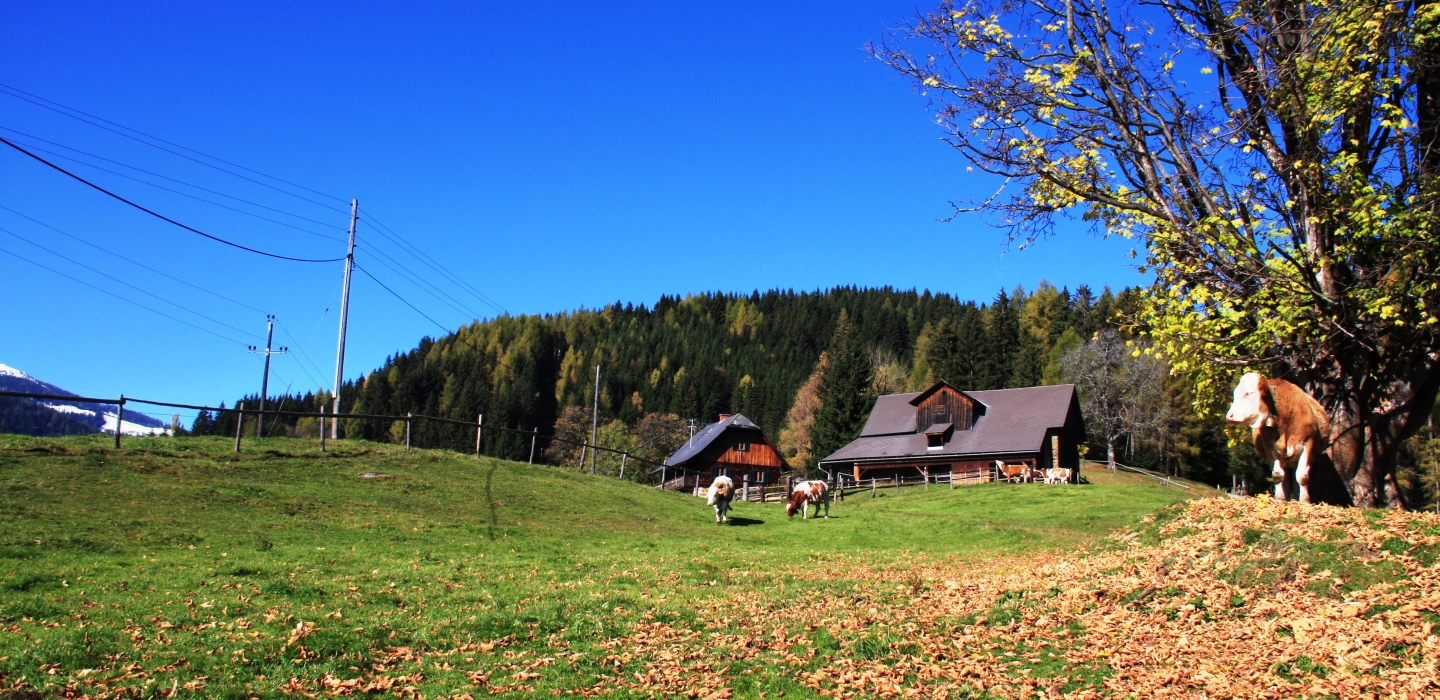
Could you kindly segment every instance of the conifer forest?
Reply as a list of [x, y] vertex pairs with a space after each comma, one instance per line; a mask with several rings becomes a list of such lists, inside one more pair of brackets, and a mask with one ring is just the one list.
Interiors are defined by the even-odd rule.
[[[483, 413], [485, 425], [589, 439], [595, 369], [599, 365], [599, 443], [659, 462], [688, 435], [689, 420], [702, 427], [722, 414], [742, 413], [760, 425], [796, 469], [805, 469], [858, 435], [876, 395], [922, 389], [942, 378], [965, 391], [1074, 382], [1065, 371], [1066, 357], [1107, 329], [1127, 337], [1124, 322], [1140, 291], [1064, 289], [1042, 282], [1037, 288], [1001, 290], [981, 303], [926, 291], [840, 287], [818, 292], [773, 291], [744, 294], [709, 293], [662, 297], [652, 306], [623, 303], [550, 315], [502, 316], [470, 324], [449, 337], [423, 338], [415, 349], [392, 356], [380, 367], [343, 386], [343, 413], [400, 415], [423, 414], [473, 422]], [[1118, 453], [1126, 463], [1229, 486], [1231, 472], [1264, 477], [1252, 456], [1229, 453], [1224, 425], [1181, 409], [1188, 399], [1179, 380], [1163, 380], [1173, 419], [1155, 429], [1125, 433]], [[472, 451], [475, 430], [415, 421], [416, 444]], [[404, 424], [346, 419], [341, 426], [343, 437], [403, 443]], [[529, 437], [486, 431], [482, 448], [487, 454], [527, 460]], [[318, 411], [329, 395], [271, 395], [267, 410]], [[266, 423], [265, 434], [318, 435], [319, 425], [311, 418], [282, 417]], [[231, 415], [202, 414], [192, 431], [203, 434], [233, 434], [235, 427]], [[542, 443], [537, 462], [574, 463], [580, 449]], [[1092, 436], [1089, 456], [1104, 459], [1105, 442]], [[603, 455], [601, 469], [618, 470], [619, 460]], [[240, 398], [253, 408], [257, 395]]]

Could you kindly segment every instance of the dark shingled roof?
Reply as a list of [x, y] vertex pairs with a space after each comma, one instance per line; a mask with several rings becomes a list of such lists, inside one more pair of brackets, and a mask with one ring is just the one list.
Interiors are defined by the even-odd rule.
[[708, 425], [697, 433], [665, 461], [666, 466], [677, 466], [687, 461], [697, 455], [731, 426], [759, 430], [760, 427], [741, 414], [734, 414], [721, 421]]
[[916, 408], [912, 403], [922, 392], [888, 395], [879, 397], [858, 439], [825, 458], [821, 462], [836, 462], [907, 457], [937, 457], [967, 455], [990, 455], [1041, 451], [1047, 430], [1063, 427], [1075, 397], [1075, 386], [1062, 385], [981, 391], [962, 392], [985, 407], [970, 430], [955, 430], [940, 450], [927, 450], [927, 438], [923, 431], [916, 431]]

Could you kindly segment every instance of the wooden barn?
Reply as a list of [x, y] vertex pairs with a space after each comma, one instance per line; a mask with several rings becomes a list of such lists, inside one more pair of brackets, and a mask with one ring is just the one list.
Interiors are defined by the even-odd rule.
[[855, 479], [953, 475], [955, 479], [983, 479], [994, 473], [996, 461], [1041, 469], [1059, 467], [1072, 469], [1072, 479], [1079, 477], [1079, 446], [1087, 437], [1074, 384], [984, 391], [961, 391], [942, 381], [922, 392], [879, 396], [859, 438], [819, 462], [828, 471], [837, 469]]
[[750, 484], [773, 485], [780, 482], [782, 470], [788, 466], [784, 459], [758, 426], [741, 414], [721, 415], [720, 420], [699, 431], [665, 461], [664, 466], [653, 469], [652, 473], [662, 477], [662, 487], [671, 490], [690, 490], [697, 486], [708, 487], [716, 476], [728, 475], [739, 485], [748, 478]]

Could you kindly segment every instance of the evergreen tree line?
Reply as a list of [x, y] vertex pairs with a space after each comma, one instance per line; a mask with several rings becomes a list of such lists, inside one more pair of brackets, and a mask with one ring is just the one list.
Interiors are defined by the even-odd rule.
[[[688, 418], [703, 426], [723, 413], [745, 413], [768, 433], [795, 467], [808, 468], [858, 435], [876, 395], [924, 389], [940, 378], [966, 391], [1078, 381], [1084, 401], [1102, 384], [1121, 385], [1131, 396], [1110, 421], [1097, 410], [1088, 416], [1090, 458], [1103, 460], [1112, 446], [1119, 462], [1229, 487], [1232, 475], [1255, 493], [1267, 489], [1269, 469], [1259, 462], [1245, 432], [1197, 415], [1185, 378], [1170, 375], [1163, 358], [1117, 361], [1114, 368], [1077, 377], [1089, 357], [1120, 341], [1127, 356], [1145, 344], [1116, 323], [1134, 310], [1140, 290], [1095, 293], [1084, 285], [1073, 292], [1043, 283], [1034, 290], [1001, 290], [986, 304], [928, 292], [841, 287], [821, 292], [774, 291], [744, 295], [712, 293], [660, 299], [653, 307], [616, 303], [599, 309], [540, 316], [502, 317], [469, 325], [442, 339], [424, 338], [416, 349], [390, 357], [380, 368], [341, 387], [346, 413], [425, 414], [472, 422], [484, 413], [486, 424], [589, 440], [595, 365], [600, 365], [600, 444], [658, 461], [684, 440]], [[1402, 460], [1401, 479], [1413, 503], [1432, 503], [1440, 477], [1440, 442], [1415, 439]], [[412, 424], [414, 445], [469, 451], [474, 449], [474, 428], [417, 421]], [[349, 419], [340, 426], [344, 437], [402, 443], [404, 423]], [[529, 458], [529, 438], [485, 431], [484, 453], [522, 460]], [[331, 395], [323, 392], [270, 397], [265, 409], [315, 412], [331, 405]], [[316, 419], [269, 416], [265, 435], [318, 436]], [[234, 436], [234, 413], [199, 415], [193, 433]], [[540, 442], [536, 460], [578, 466], [578, 447]], [[600, 454], [596, 470], [618, 475], [622, 464], [616, 455]], [[644, 478], [644, 470], [630, 467], [626, 478]], [[1141, 369], [1152, 386], [1134, 386]], [[254, 435], [254, 418], [248, 417], [245, 437]], [[241, 397], [248, 408], [257, 406], [257, 396]]]
[[[924, 291], [843, 287], [818, 292], [772, 291], [747, 295], [715, 293], [663, 297], [652, 307], [617, 302], [603, 308], [549, 315], [505, 316], [471, 324], [444, 338], [424, 338], [415, 349], [392, 356], [380, 368], [341, 388], [345, 412], [397, 415], [421, 413], [471, 422], [483, 413], [486, 424], [550, 433], [567, 407], [591, 408], [595, 365], [601, 366], [599, 402], [602, 426], [618, 421], [634, 429], [647, 416], [672, 415], [706, 424], [724, 413], [744, 413], [779, 441], [800, 390], [815, 374], [822, 354], [842, 336], [855, 355], [872, 364], [864, 413], [875, 392], [907, 390], [943, 378], [969, 390], [1035, 385], [1056, 377], [1057, 349], [1076, 344], [1107, 324], [1135, 293], [1094, 292], [1083, 286], [1073, 292], [1042, 283], [1035, 291], [1002, 290], [987, 304]], [[417, 421], [412, 427], [415, 444], [473, 450], [473, 429]], [[527, 459], [529, 438], [487, 432], [483, 448], [488, 454]], [[395, 441], [396, 427], [376, 421], [348, 420], [341, 425], [345, 437]], [[316, 411], [331, 398], [325, 393], [270, 397], [266, 410]], [[206, 415], [197, 433], [234, 435], [234, 414]], [[281, 416], [266, 428], [267, 435], [317, 431], [307, 420]], [[254, 395], [242, 398], [250, 408], [257, 404]], [[806, 446], [794, 445], [792, 457]]]

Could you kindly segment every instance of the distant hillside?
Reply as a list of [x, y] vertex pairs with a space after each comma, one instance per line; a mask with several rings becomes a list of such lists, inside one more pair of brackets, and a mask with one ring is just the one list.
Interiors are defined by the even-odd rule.
[[[484, 413], [486, 424], [541, 430], [580, 430], [579, 421], [563, 421], [565, 407], [584, 407], [583, 429], [588, 435], [594, 366], [601, 366], [600, 407], [603, 422], [618, 421], [633, 428], [647, 414], [672, 414], [706, 423], [721, 413], [743, 412], [777, 441], [801, 388], [812, 376], [844, 313], [856, 338], [872, 353], [877, 391], [901, 391], [943, 378], [967, 390], [1041, 384], [1057, 375], [1058, 347], [1072, 347], [1107, 323], [1128, 295], [1096, 294], [1084, 286], [1073, 292], [1044, 284], [1032, 292], [1001, 290], [988, 305], [926, 291], [840, 287], [821, 292], [772, 291], [747, 295], [714, 293], [662, 298], [652, 306], [616, 303], [603, 308], [540, 316], [502, 317], [464, 327], [458, 333], [438, 339], [424, 338], [416, 349], [398, 355], [342, 391], [345, 412], [387, 414], [422, 413], [472, 421]], [[416, 424], [421, 444], [473, 449], [473, 430]], [[345, 426], [347, 436], [385, 441], [392, 438], [391, 426], [356, 420]], [[266, 406], [316, 410], [325, 398], [310, 395], [273, 398]], [[523, 459], [527, 441], [517, 437], [511, 445], [497, 436], [486, 452]], [[222, 416], [201, 432], [233, 434], [233, 418]]]
[[[79, 401], [41, 400], [0, 397], [0, 432], [41, 436], [71, 435], [100, 431], [115, 432], [116, 406]], [[18, 369], [0, 363], [0, 391], [8, 391], [78, 397], [78, 395], [54, 385], [37, 379]], [[126, 411], [123, 429], [124, 434], [145, 435], [168, 427], [164, 422], [135, 411]]]
[[95, 432], [95, 428], [73, 417], [56, 411], [36, 402], [25, 399], [0, 396], [0, 433], [6, 433], [45, 437], [86, 434]]

